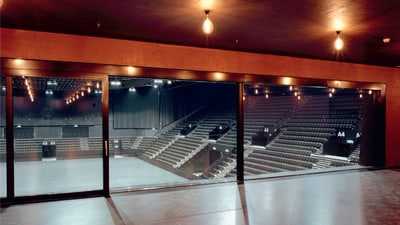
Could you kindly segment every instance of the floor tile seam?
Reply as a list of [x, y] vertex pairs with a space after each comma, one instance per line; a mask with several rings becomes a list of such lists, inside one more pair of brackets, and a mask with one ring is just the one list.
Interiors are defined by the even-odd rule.
[[[179, 216], [171, 218], [168, 218], [168, 220], [180, 219], [194, 217], [199, 216], [203, 216], [215, 214], [227, 212], [239, 211], [243, 211], [243, 208], [239, 207], [239, 208], [223, 210], [212, 211], [203, 213], [192, 214], [188, 215]], [[162, 220], [163, 219], [159, 220], [162, 221]]]

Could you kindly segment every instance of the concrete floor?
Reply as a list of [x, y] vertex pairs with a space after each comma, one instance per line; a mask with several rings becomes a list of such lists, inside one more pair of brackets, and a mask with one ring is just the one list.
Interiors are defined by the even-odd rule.
[[387, 170], [363, 171], [354, 170], [321, 174], [315, 174], [247, 181], [242, 186], [235, 183], [229, 183], [180, 188], [175, 188], [152, 191], [144, 191], [113, 194], [110, 199], [102, 198], [96, 198], [51, 202], [11, 206], [1, 209], [0, 224], [5, 225], [67, 225], [71, 224], [78, 225], [83, 224], [110, 225], [114, 224], [123, 225], [141, 224], [152, 225], [192, 224], [223, 225], [256, 225], [260, 224], [295, 225], [322, 225], [395, 224], [400, 224], [400, 170]]
[[[41, 161], [15, 162], [15, 196], [27, 196], [31, 195], [59, 193], [98, 190], [103, 188], [102, 183], [102, 159], [75, 159], [71, 160]], [[110, 183], [111, 189], [117, 189], [128, 188], [146, 185], [156, 186], [162, 184], [181, 183], [188, 180], [134, 157], [125, 157], [123, 158], [110, 158]], [[6, 195], [5, 184], [6, 179], [5, 174], [5, 163], [0, 163], [0, 171], [1, 175], [0, 180], [2, 186], [0, 192], [0, 196], [4, 197]]]

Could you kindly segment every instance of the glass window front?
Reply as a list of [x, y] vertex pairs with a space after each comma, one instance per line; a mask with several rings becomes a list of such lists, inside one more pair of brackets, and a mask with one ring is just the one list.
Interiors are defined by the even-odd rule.
[[5, 76], [1, 74], [0, 83], [0, 197], [6, 197], [7, 186], [6, 179], [7, 181], [6, 168], [6, 138], [5, 134], [6, 128], [6, 102], [5, 97], [6, 87]]
[[24, 196], [42, 194], [76, 192], [80, 191], [101, 190], [103, 186], [102, 169], [102, 134], [101, 97], [102, 93], [100, 81], [88, 79], [80, 79], [33, 77], [16, 77], [13, 80], [14, 124], [15, 184], [15, 196]]
[[256, 84], [247, 83], [245, 87], [244, 108], [244, 157], [244, 173], [248, 176], [281, 172], [289, 172], [302, 170], [323, 169], [346, 166], [358, 166], [363, 150], [368, 149], [367, 142], [369, 133], [367, 121], [372, 117], [370, 113], [373, 106], [373, 96], [378, 95], [378, 91], [354, 89], [295, 86]]
[[135, 187], [160, 186], [182, 183], [189, 183], [229, 177], [236, 178], [236, 103], [237, 89], [235, 84], [157, 79], [118, 77], [111, 77], [109, 82], [110, 92], [109, 132], [110, 140], [110, 187], [115, 190]]

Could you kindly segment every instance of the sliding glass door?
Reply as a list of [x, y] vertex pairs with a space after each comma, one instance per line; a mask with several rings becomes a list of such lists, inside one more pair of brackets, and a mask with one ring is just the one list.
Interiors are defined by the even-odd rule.
[[7, 189], [7, 183], [6, 156], [7, 156], [6, 151], [6, 133], [5, 135], [6, 127], [6, 96], [5, 98], [6, 92], [6, 83], [5, 79], [6, 79], [4, 75], [1, 75], [0, 80], [0, 198], [2, 198], [6, 197]]
[[244, 112], [244, 128], [245, 146], [244, 173], [249, 177], [257, 175], [281, 172], [285, 174], [291, 174], [297, 171], [310, 170], [334, 170], [338, 167], [357, 168], [360, 162], [364, 165], [371, 164], [365, 158], [370, 155], [373, 137], [374, 100], [380, 96], [380, 91], [368, 89], [336, 88], [290, 85], [274, 85], [259, 83], [245, 83]]
[[229, 179], [236, 180], [236, 104], [237, 89], [235, 83], [224, 83], [157, 79], [121, 77], [110, 77], [109, 85], [110, 91], [109, 129], [110, 169], [110, 185], [113, 190], [147, 187], [167, 186], [185, 183], [208, 182], [214, 180]]
[[15, 196], [27, 196], [44, 194], [65, 193], [98, 190], [103, 189], [102, 164], [102, 104], [101, 100], [102, 90], [100, 81], [91, 79], [32, 77], [15, 76], [13, 80], [14, 153], [15, 169]]

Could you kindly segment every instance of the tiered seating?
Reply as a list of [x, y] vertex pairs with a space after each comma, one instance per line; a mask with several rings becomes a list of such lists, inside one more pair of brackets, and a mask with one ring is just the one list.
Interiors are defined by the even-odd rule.
[[87, 139], [88, 141], [89, 150], [92, 151], [98, 150], [102, 150], [103, 146], [102, 145], [102, 138], [98, 137], [97, 138], [93, 137], [94, 138], [89, 138]]
[[56, 138], [55, 143], [57, 147], [57, 152], [66, 151], [79, 151], [81, 150], [80, 146], [80, 142], [78, 138], [65, 138], [61, 139], [57, 139]]
[[309, 161], [311, 161], [309, 157], [303, 157], [305, 156], [300, 157], [296, 155], [293, 154], [291, 155], [287, 153], [277, 154], [277, 152], [266, 151], [260, 152], [260, 151], [256, 153], [252, 153], [248, 156], [250, 157], [264, 160], [271, 161], [279, 162], [297, 166], [305, 168], [311, 168], [313, 164]]
[[[294, 109], [293, 114], [282, 123], [281, 134], [263, 149], [259, 149], [245, 148], [250, 152], [248, 156], [245, 160], [245, 174], [256, 174], [291, 170], [295, 170], [313, 168], [315, 164], [318, 164], [319, 157], [312, 157], [312, 154], [321, 154], [323, 145], [331, 136], [335, 134], [336, 129], [349, 128], [355, 129], [358, 124], [360, 104], [355, 99], [343, 97], [333, 102], [326, 96], [303, 97], [303, 103]], [[324, 159], [329, 160], [328, 165], [335, 166], [350, 165], [347, 161]]]
[[172, 135], [161, 135], [153, 141], [151, 145], [147, 146], [142, 153], [150, 158], [154, 158], [155, 157], [169, 145], [177, 138]]
[[131, 137], [127, 136], [129, 137], [118, 137], [119, 141], [120, 139], [122, 143], [122, 149], [130, 149], [135, 140], [135, 137]]
[[359, 162], [360, 156], [360, 144], [358, 144], [354, 150], [350, 155], [349, 157], [348, 157], [350, 161], [357, 163]]
[[232, 155], [232, 156], [224, 158], [213, 167], [212, 170], [208, 173], [208, 177], [211, 178], [221, 178], [227, 176], [236, 176], [236, 174], [232, 174], [232, 170], [236, 170], [236, 155]]
[[161, 151], [161, 153], [156, 156], [156, 160], [167, 164], [176, 168], [181, 166], [203, 148], [208, 144], [205, 140], [207, 140], [210, 132], [219, 125], [224, 124], [231, 124], [235, 122], [236, 114], [235, 115], [236, 109], [229, 102], [225, 102], [225, 105], [219, 105], [212, 110], [206, 115], [201, 119], [200, 117], [196, 117], [196, 121], [191, 121], [191, 123], [196, 122], [196, 128], [190, 133], [183, 138], [179, 138], [175, 141], [166, 146], [165, 150]]
[[236, 137], [237, 131], [236, 126], [235, 126], [231, 128], [227, 133], [217, 140], [217, 143], [225, 145], [230, 148], [232, 148], [236, 147]]
[[17, 153], [38, 152], [41, 152], [42, 150], [42, 146], [43, 140], [31, 139], [16, 139], [15, 142], [15, 147], [14, 151]]
[[244, 136], [245, 144], [251, 143], [251, 138], [261, 129], [265, 126], [273, 126], [278, 127], [281, 122], [288, 116], [289, 116], [294, 107], [299, 104], [297, 100], [291, 96], [275, 96], [267, 99], [262, 96], [250, 96], [246, 98], [244, 105]]
[[2, 139], [1, 141], [0, 139], [0, 153], [5, 153], [6, 151], [6, 141]]
[[160, 161], [170, 165], [174, 167], [178, 167], [180, 166], [189, 159], [194, 156], [195, 153], [200, 150], [200, 148], [205, 146], [207, 144], [203, 142], [203, 141], [201, 137], [193, 136], [194, 135], [190, 135], [183, 138], [180, 138], [173, 143], [164, 150], [161, 154], [156, 157], [156, 159]]
[[139, 145], [138, 143], [137, 149], [141, 150], [146, 148], [150, 146], [151, 146], [151, 145], [156, 138], [157, 137], [150, 136], [146, 136], [144, 137], [137, 137], [138, 141], [139, 139]]

